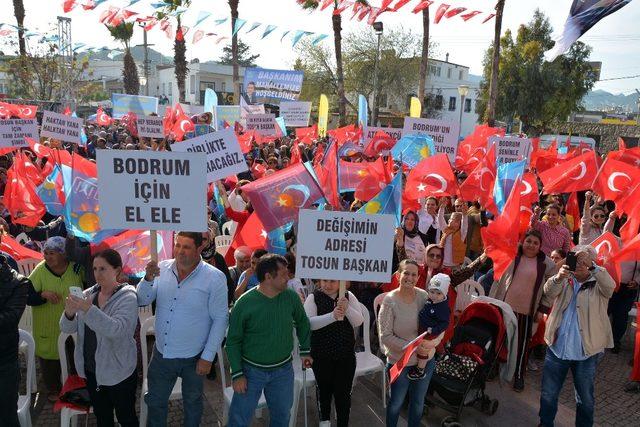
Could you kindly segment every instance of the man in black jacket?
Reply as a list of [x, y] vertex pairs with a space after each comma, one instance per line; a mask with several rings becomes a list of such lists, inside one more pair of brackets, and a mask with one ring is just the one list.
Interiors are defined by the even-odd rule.
[[18, 325], [26, 305], [29, 284], [29, 280], [10, 267], [5, 256], [0, 255], [0, 379], [0, 418], [2, 425], [14, 427], [19, 426], [17, 415], [17, 409], [19, 378], [18, 351], [19, 338]]

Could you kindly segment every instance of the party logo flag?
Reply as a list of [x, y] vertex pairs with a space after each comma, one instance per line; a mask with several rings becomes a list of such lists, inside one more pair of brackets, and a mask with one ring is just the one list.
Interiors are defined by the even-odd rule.
[[358, 213], [375, 214], [390, 214], [394, 215], [396, 222], [396, 227], [401, 226], [402, 200], [402, 174], [398, 172], [391, 182], [379, 193], [365, 204], [358, 211]]
[[434, 143], [431, 136], [420, 134], [412, 134], [403, 136], [391, 149], [391, 154], [394, 160], [400, 161], [410, 168], [414, 168], [419, 163], [423, 160], [428, 158], [436, 153]]
[[273, 230], [297, 219], [299, 209], [308, 207], [322, 198], [323, 194], [319, 186], [303, 163], [298, 163], [268, 176], [252, 182], [242, 187], [243, 191], [247, 194], [259, 218], [267, 231]]
[[363, 95], [359, 93], [358, 100], [358, 125], [361, 129], [368, 125], [368, 105], [367, 98]]
[[498, 166], [496, 179], [494, 187], [493, 196], [498, 212], [502, 212], [506, 202], [518, 177], [522, 177], [527, 163], [527, 159], [520, 161], [502, 164], [503, 165]]
[[48, 175], [42, 183], [36, 188], [36, 192], [45, 206], [47, 211], [52, 215], [59, 216], [63, 215], [64, 211], [64, 196], [61, 169], [60, 165], [55, 165], [52, 172]]

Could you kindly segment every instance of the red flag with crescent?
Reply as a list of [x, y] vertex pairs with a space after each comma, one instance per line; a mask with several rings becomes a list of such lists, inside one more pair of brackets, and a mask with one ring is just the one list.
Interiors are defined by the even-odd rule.
[[403, 354], [401, 358], [393, 365], [389, 371], [389, 383], [392, 384], [400, 375], [402, 371], [406, 366], [414, 352], [415, 352], [421, 343], [422, 339], [427, 335], [427, 332], [424, 332], [406, 345], [403, 349]]
[[590, 244], [596, 250], [597, 256], [597, 264], [606, 268], [609, 273], [616, 283], [616, 291], [619, 286], [621, 275], [620, 267], [619, 263], [613, 262], [610, 260], [620, 251], [620, 246], [619, 239], [613, 234], [607, 231], [599, 236], [599, 237]]
[[176, 104], [174, 111], [175, 111], [174, 118], [174, 122], [172, 127], [172, 131], [175, 135], [176, 141], [182, 141], [186, 133], [192, 132], [195, 130], [195, 126], [190, 117], [185, 114], [180, 104]]
[[461, 196], [464, 200], [471, 201], [479, 200], [480, 204], [487, 207], [493, 199], [493, 191], [496, 175], [496, 162], [495, 145], [494, 143], [485, 156], [482, 156], [480, 161], [460, 186], [460, 192]]
[[594, 151], [590, 151], [538, 174], [539, 177], [543, 184], [543, 194], [566, 193], [591, 189], [594, 177], [596, 176], [598, 169], [598, 158]]
[[394, 138], [384, 131], [378, 130], [374, 135], [369, 141], [363, 152], [363, 154], [369, 157], [374, 157], [380, 154], [381, 152], [390, 150], [397, 142]]
[[96, 116], [96, 123], [101, 126], [110, 126], [112, 122], [112, 118], [105, 113], [101, 107], [97, 109]]
[[618, 160], [607, 158], [602, 165], [593, 183], [593, 190], [604, 199], [615, 201], [625, 196], [635, 183], [640, 182], [640, 169]]
[[407, 178], [405, 192], [408, 198], [413, 200], [432, 195], [437, 197], [458, 194], [458, 190], [457, 181], [446, 154], [442, 153], [427, 158], [421, 161], [412, 169]]

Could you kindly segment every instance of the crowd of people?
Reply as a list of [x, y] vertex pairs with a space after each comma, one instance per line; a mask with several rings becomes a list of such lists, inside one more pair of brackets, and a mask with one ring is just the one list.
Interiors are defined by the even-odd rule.
[[[460, 313], [456, 311], [456, 288], [469, 279], [477, 279], [489, 297], [509, 306], [517, 319], [512, 387], [516, 393], [524, 390], [526, 370], [537, 369], [532, 353], [544, 354], [539, 416], [541, 426], [553, 426], [561, 389], [571, 368], [576, 396], [576, 425], [592, 426], [594, 418], [596, 368], [606, 349], [618, 354], [628, 323], [628, 313], [638, 296], [639, 262], [623, 262], [618, 284], [596, 261], [596, 252], [589, 244], [606, 232], [618, 233], [623, 220], [617, 216], [612, 205], [589, 191], [585, 193], [581, 220], [568, 215], [563, 195], [541, 196], [515, 258], [497, 281], [480, 232], [493, 217], [478, 201], [452, 197], [427, 197], [417, 208], [403, 211], [402, 225], [395, 230], [393, 257], [394, 273], [389, 283], [351, 282], [345, 295], [340, 297], [337, 280], [295, 279], [296, 226], [285, 234], [287, 255], [277, 255], [262, 248], [234, 247], [223, 255], [216, 250], [215, 237], [223, 233], [222, 225], [232, 220], [237, 234], [254, 210], [242, 186], [283, 169], [291, 163], [293, 150], [302, 162], [317, 159], [325, 150], [327, 139], [318, 138], [305, 145], [291, 135], [255, 143], [245, 155], [249, 171], [211, 187], [208, 233], [182, 231], [175, 233], [172, 259], [148, 262], [141, 279], [124, 275], [120, 253], [110, 248], [89, 256], [89, 244], [74, 237], [60, 217], [47, 213], [35, 228], [17, 224], [4, 206], [0, 206], [2, 235], [14, 239], [23, 236], [22, 246], [43, 253], [43, 259], [26, 278], [17, 273], [18, 267], [8, 250], [0, 253], [0, 319], [1, 418], [10, 426], [18, 425], [16, 414], [18, 379], [18, 324], [26, 305], [31, 306], [38, 370], [50, 402], [60, 399], [60, 357], [57, 344], [60, 333], [77, 334], [75, 348], [68, 342], [72, 371], [84, 378], [98, 426], [114, 425], [114, 412], [120, 426], [139, 425], [135, 405], [139, 381], [139, 307], [153, 305], [155, 316], [155, 340], [143, 394], [149, 426], [166, 426], [169, 398], [178, 377], [181, 381], [185, 426], [199, 426], [203, 415], [203, 385], [206, 378], [214, 378], [218, 352], [223, 347], [229, 362], [234, 395], [229, 409], [228, 426], [249, 426], [260, 398], [264, 394], [273, 426], [288, 426], [294, 395], [294, 364], [313, 371], [317, 384], [320, 426], [329, 426], [334, 403], [337, 426], [348, 426], [357, 350], [362, 343], [358, 328], [365, 327], [361, 302], [376, 321], [380, 351], [388, 369], [402, 358], [405, 346], [425, 331], [425, 338], [397, 379], [389, 386], [385, 424], [396, 426], [404, 403], [408, 399], [408, 426], [418, 426], [425, 413], [425, 397], [438, 360], [452, 336]], [[97, 149], [149, 150], [171, 150], [171, 139], [159, 140], [137, 137], [129, 127], [118, 123], [105, 127], [86, 124], [87, 146], [44, 139], [41, 144], [94, 159]], [[0, 157], [0, 191], [3, 195], [7, 177], [15, 152]], [[363, 205], [350, 191], [341, 195], [341, 209], [355, 211]], [[27, 149], [20, 149], [40, 168], [48, 161]], [[355, 163], [374, 160], [359, 152], [344, 159]], [[218, 210], [213, 187], [221, 196], [224, 211]], [[211, 123], [208, 114], [192, 119], [197, 123]], [[575, 255], [575, 265], [568, 265], [567, 252]], [[627, 391], [639, 391], [638, 383], [631, 383]], [[573, 232], [575, 221], [580, 221], [579, 231]]]

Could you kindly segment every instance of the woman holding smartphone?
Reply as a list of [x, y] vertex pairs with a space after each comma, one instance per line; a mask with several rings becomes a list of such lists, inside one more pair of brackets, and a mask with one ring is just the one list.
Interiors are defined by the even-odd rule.
[[66, 333], [77, 333], [77, 343], [74, 356], [77, 373], [86, 380], [91, 402], [99, 427], [114, 425], [113, 414], [115, 410], [118, 422], [122, 427], [132, 427], [138, 425], [135, 407], [137, 380], [136, 366], [137, 362], [137, 350], [134, 335], [138, 319], [138, 308], [135, 288], [129, 285], [119, 283], [117, 279], [122, 271], [122, 261], [118, 252], [112, 249], [107, 249], [95, 255], [93, 262], [93, 270], [97, 283], [78, 298], [76, 289], [71, 291], [65, 302], [65, 310], [60, 319], [60, 329]]

